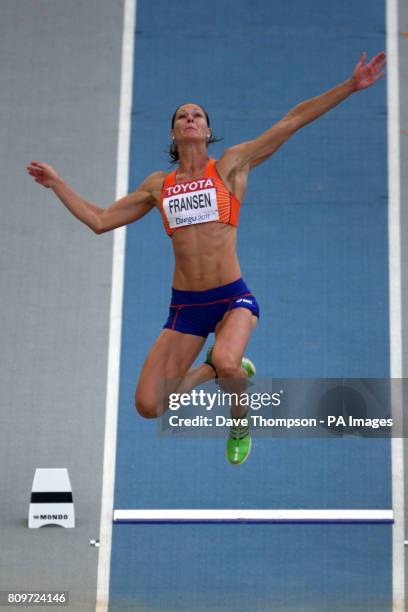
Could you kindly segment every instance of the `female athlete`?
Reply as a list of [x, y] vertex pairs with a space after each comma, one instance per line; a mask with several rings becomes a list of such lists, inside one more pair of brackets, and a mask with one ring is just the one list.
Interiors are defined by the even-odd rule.
[[[72, 214], [98, 234], [135, 222], [155, 208], [161, 213], [166, 233], [171, 237], [175, 259], [172, 296], [168, 320], [145, 360], [136, 389], [135, 402], [138, 412], [145, 418], [157, 417], [168, 408], [169, 393], [189, 391], [202, 382], [217, 377], [225, 390], [239, 394], [245, 390], [247, 378], [255, 373], [254, 365], [243, 356], [252, 331], [257, 323], [259, 312], [256, 300], [242, 278], [236, 251], [236, 239], [239, 209], [245, 194], [250, 170], [267, 159], [298, 130], [330, 110], [355, 92], [370, 86], [384, 74], [385, 52], [380, 52], [368, 64], [363, 53], [350, 78], [324, 93], [296, 106], [274, 125], [255, 139], [227, 148], [217, 161], [208, 157], [208, 144], [212, 140], [209, 117], [200, 105], [193, 103], [182, 104], [174, 113], [171, 128], [171, 153], [178, 166], [171, 174], [159, 170], [147, 177], [136, 190], [104, 209], [87, 201], [75, 193], [49, 164], [33, 160], [26, 169], [40, 185], [52, 190]], [[227, 446], [227, 457], [232, 464], [241, 464], [250, 453], [251, 439], [245, 412], [238, 402], [232, 409], [236, 426], [231, 428]], [[215, 345], [207, 352], [207, 361], [194, 369], [190, 369], [211, 332], [215, 333]], [[162, 381], [173, 381], [166, 389]]]

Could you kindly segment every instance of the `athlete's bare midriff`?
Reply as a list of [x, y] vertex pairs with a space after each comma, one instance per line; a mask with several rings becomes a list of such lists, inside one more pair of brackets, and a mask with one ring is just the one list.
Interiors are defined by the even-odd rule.
[[[236, 244], [237, 228], [227, 224], [214, 221], [178, 228], [171, 237], [175, 261], [172, 283], [173, 287], [180, 290], [193, 291], [203, 291], [230, 283], [240, 278], [241, 272], [236, 251]], [[165, 174], [158, 173], [157, 180], [153, 194], [158, 209], [159, 207], [161, 189]], [[190, 180], [197, 177], [186, 177], [180, 176], [177, 181]]]
[[205, 290], [224, 285], [232, 282], [240, 278], [241, 274], [236, 251], [236, 228], [219, 222], [210, 222], [182, 228], [175, 231], [172, 237], [173, 249], [175, 257], [175, 265], [173, 277], [173, 287], [177, 289], [195, 291]]

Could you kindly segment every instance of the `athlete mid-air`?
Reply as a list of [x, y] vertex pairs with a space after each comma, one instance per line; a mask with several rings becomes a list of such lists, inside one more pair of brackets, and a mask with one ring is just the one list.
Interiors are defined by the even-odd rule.
[[[87, 201], [74, 192], [49, 164], [34, 160], [26, 168], [38, 183], [52, 190], [72, 214], [98, 234], [135, 222], [155, 208], [161, 213], [166, 233], [171, 237], [175, 259], [172, 295], [169, 316], [162, 331], [145, 360], [136, 389], [135, 402], [138, 413], [147, 418], [157, 417], [167, 409], [169, 393], [190, 391], [199, 384], [217, 377], [223, 389], [239, 394], [244, 392], [248, 377], [255, 373], [255, 366], [243, 355], [259, 316], [258, 303], [242, 278], [236, 251], [236, 240], [239, 209], [245, 194], [250, 170], [267, 159], [299, 129], [321, 116], [357, 91], [370, 87], [382, 76], [386, 60], [382, 51], [367, 63], [363, 53], [350, 78], [324, 93], [297, 105], [268, 130], [252, 140], [227, 148], [217, 161], [208, 156], [208, 144], [212, 142], [210, 122], [206, 112], [199, 104], [187, 103], [178, 107], [172, 118], [170, 155], [178, 167], [172, 172], [157, 171], [147, 177], [136, 190], [104, 209]], [[237, 425], [231, 428], [227, 446], [227, 457], [232, 464], [240, 464], [249, 456], [251, 440], [245, 409], [237, 403], [232, 409]], [[206, 362], [190, 370], [211, 331], [215, 333], [214, 346], [208, 351]], [[164, 388], [163, 380], [174, 382]]]

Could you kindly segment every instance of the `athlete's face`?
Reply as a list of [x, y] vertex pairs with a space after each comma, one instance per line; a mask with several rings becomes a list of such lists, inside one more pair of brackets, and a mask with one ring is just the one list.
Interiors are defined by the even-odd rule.
[[200, 140], [207, 142], [211, 134], [211, 131], [207, 124], [207, 120], [204, 112], [201, 107], [195, 104], [185, 104], [178, 109], [174, 121], [174, 126], [171, 132], [171, 136], [175, 138], [177, 142], [187, 141], [191, 140], [195, 141]]

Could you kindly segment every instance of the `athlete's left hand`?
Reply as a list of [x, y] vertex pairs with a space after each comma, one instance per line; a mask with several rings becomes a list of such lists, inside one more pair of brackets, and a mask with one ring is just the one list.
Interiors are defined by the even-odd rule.
[[370, 87], [372, 85], [386, 73], [384, 71], [380, 72], [386, 63], [386, 57], [385, 52], [382, 51], [372, 58], [373, 59], [366, 64], [365, 63], [367, 55], [365, 51], [362, 54], [360, 59], [353, 72], [351, 78], [355, 91]]

